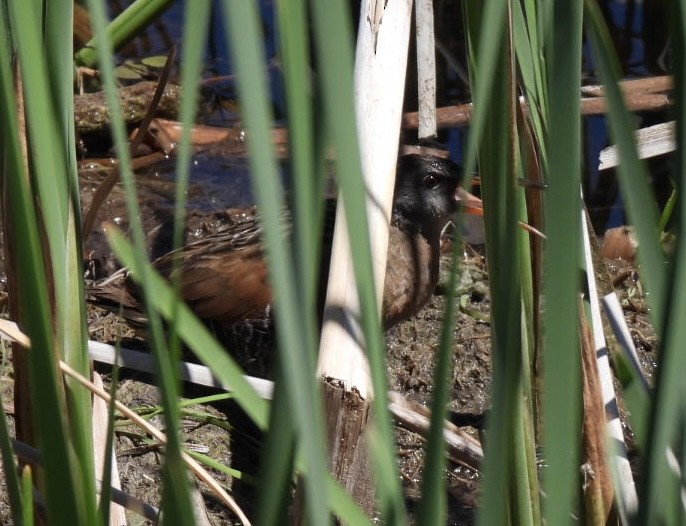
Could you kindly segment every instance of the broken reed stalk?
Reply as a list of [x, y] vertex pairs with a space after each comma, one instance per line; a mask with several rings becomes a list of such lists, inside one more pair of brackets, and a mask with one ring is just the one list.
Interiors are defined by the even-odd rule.
[[[374, 12], [375, 1], [367, 0], [362, 3], [355, 63], [355, 97], [362, 170], [368, 194], [367, 205], [378, 312], [381, 305], [388, 241], [388, 233], [399, 141], [412, 3], [408, 0], [389, 4], [378, 14], [383, 16], [383, 25], [369, 24], [366, 14]], [[330, 470], [368, 513], [374, 509], [374, 483], [369, 475], [370, 463], [367, 457], [366, 432], [373, 393], [366, 355], [359, 327], [360, 312], [345, 220], [336, 222], [332, 253], [331, 266], [317, 373], [322, 376], [329, 445]]]
[[419, 119], [418, 136], [419, 140], [435, 138], [437, 133], [436, 114], [436, 50], [434, 28], [434, 21], [433, 0], [416, 0], [415, 9], [417, 49], [418, 93], [418, 111]]

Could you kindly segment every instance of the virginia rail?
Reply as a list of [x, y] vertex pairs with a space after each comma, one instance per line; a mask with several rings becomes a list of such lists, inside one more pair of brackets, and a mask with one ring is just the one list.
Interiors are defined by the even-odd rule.
[[[461, 169], [450, 160], [430, 155], [412, 155], [399, 157], [389, 238], [389, 249], [383, 300], [383, 325], [388, 328], [417, 313], [429, 299], [438, 281], [440, 235], [458, 206], [458, 187], [461, 177]], [[227, 226], [224, 230], [187, 245], [181, 249], [180, 269], [182, 273], [181, 295], [200, 318], [230, 329], [238, 324], [267, 325], [271, 322], [272, 296], [268, 281], [258, 220], [252, 217]], [[110, 278], [104, 283], [89, 290], [92, 299], [111, 308], [121, 306], [126, 317], [133, 321], [143, 322], [135, 284], [122, 273], [118, 280]], [[335, 201], [327, 201], [320, 284], [326, 286], [335, 212]], [[172, 269], [172, 260], [180, 254], [172, 252], [154, 261], [153, 265], [162, 275], [169, 276]]]

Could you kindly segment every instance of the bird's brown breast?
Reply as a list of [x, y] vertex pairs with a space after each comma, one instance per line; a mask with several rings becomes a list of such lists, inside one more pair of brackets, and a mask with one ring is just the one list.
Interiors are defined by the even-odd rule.
[[395, 228], [391, 228], [389, 236], [389, 246], [382, 306], [384, 328], [389, 328], [403, 320], [415, 315], [430, 298], [435, 288], [438, 277], [438, 266], [439, 250], [438, 243], [430, 243], [426, 238], [419, 234], [412, 235]]

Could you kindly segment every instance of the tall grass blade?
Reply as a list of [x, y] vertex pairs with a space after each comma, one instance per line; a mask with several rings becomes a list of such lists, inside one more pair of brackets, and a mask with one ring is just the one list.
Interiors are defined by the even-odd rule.
[[444, 434], [445, 420], [449, 399], [449, 388], [452, 375], [455, 308], [455, 300], [454, 295], [457, 288], [458, 260], [462, 244], [459, 239], [454, 239], [449, 281], [448, 280], [446, 303], [433, 381], [434, 391], [431, 407], [431, 419], [429, 435], [426, 446], [426, 452], [420, 504], [418, 512], [418, 524], [444, 524], [447, 516], [445, 465], [445, 447]]
[[[173, 4], [173, 0], [136, 0], [107, 26], [107, 38], [111, 45], [113, 50], [117, 51], [144, 29], [157, 17]], [[97, 64], [98, 58], [96, 36], [75, 54], [74, 60], [80, 66], [93, 67]]]
[[[86, 347], [87, 335], [82, 267], [83, 263], [83, 247], [80, 229], [80, 203], [76, 155], [76, 137], [74, 121], [73, 74], [73, 2], [69, 0], [59, 0], [46, 3], [44, 48], [53, 104], [60, 134], [52, 137], [48, 135], [37, 140], [51, 140], [61, 149], [64, 160], [64, 179], [59, 180], [51, 169], [38, 176], [57, 179], [57, 184], [65, 188], [67, 197], [65, 203], [54, 202], [53, 196], [49, 195], [43, 200], [42, 208], [66, 206], [64, 240], [49, 240], [52, 261], [58, 260], [66, 263], [63, 275], [53, 275], [56, 298], [57, 333], [62, 341], [62, 352], [65, 361], [83, 375], [89, 375], [91, 366]], [[92, 406], [90, 393], [72, 381], [66, 380], [67, 400], [70, 406], [69, 419], [71, 434], [79, 458], [84, 459], [80, 464], [84, 481], [89, 484], [88, 493], [83, 496], [93, 506], [93, 500], [86, 498], [95, 491], [92, 479], [93, 469], [92, 449]], [[34, 98], [28, 98], [29, 106]]]
[[539, 6], [532, 0], [527, 0], [523, 2], [512, 2], [513, 38], [517, 63], [521, 77], [521, 86], [523, 90], [529, 111], [529, 117], [537, 144], [541, 152], [540, 159], [547, 159], [545, 152], [545, 133], [547, 129], [546, 117], [547, 99], [547, 85], [545, 81], [545, 62], [543, 58], [538, 18]]
[[544, 340], [544, 389], [543, 412], [544, 456], [548, 466], [543, 477], [546, 497], [543, 504], [544, 520], [549, 524], [569, 524], [577, 502], [580, 435], [580, 404], [581, 390], [577, 300], [579, 277], [581, 228], [579, 224], [581, 163], [579, 91], [581, 78], [581, 51], [582, 7], [579, 3], [556, 3], [550, 5], [550, 18], [546, 19], [545, 55], [548, 87], [547, 180], [545, 215], [547, 239], [544, 256], [544, 292], [547, 304], [543, 312]]
[[[655, 207], [652, 193], [646, 192], [641, 195], [631, 195], [639, 189], [629, 187], [629, 169], [634, 176], [644, 177], [643, 166], [636, 160], [633, 148], [627, 144], [625, 153], [620, 149], [621, 167], [627, 160], [626, 175], [620, 174], [623, 189], [626, 193], [628, 211], [641, 245], [639, 256], [642, 268], [641, 279], [645, 281], [650, 295], [647, 299], [651, 307], [653, 324], [661, 338], [660, 362], [656, 377], [652, 407], [649, 413], [648, 438], [645, 450], [646, 466], [640, 490], [639, 522], [646, 523], [681, 524], [684, 516], [683, 487], [684, 445], [684, 392], [682, 372], [686, 364], [683, 345], [686, 331], [683, 321], [686, 310], [686, 249], [682, 236], [686, 229], [683, 200], [686, 183], [684, 165], [686, 106], [683, 90], [686, 85], [686, 72], [683, 61], [686, 56], [686, 36], [683, 23], [686, 18], [686, 10], [682, 2], [672, 2], [670, 12], [672, 16], [672, 50], [674, 62], [674, 86], [676, 129], [676, 146], [672, 171], [677, 195], [677, 210], [675, 223], [676, 239], [670, 266], [664, 264], [665, 257], [659, 246]], [[601, 49], [606, 37], [606, 32], [596, 5], [589, 2], [586, 7], [594, 20], [595, 40], [603, 40], [597, 45]], [[617, 120], [612, 129], [615, 135], [624, 130], [617, 129], [622, 123], [624, 112], [609, 116]], [[605, 69], [611, 74], [615, 65], [611, 62]], [[642, 205], [643, 210], [638, 209], [640, 200], [650, 202]], [[598, 52], [599, 62], [607, 59]], [[620, 137], [614, 136], [620, 148]], [[640, 216], [648, 211], [649, 217]]]
[[[22, 73], [33, 187], [41, 207], [34, 209], [21, 158], [14, 117], [17, 107], [10, 92], [5, 92], [5, 151], [16, 165], [7, 180], [10, 221], [21, 226], [15, 230], [14, 267], [17, 271], [22, 319], [35, 345], [29, 356], [31, 399], [45, 468], [48, 516], [75, 521], [93, 522], [95, 515], [95, 497], [90, 430], [90, 397], [81, 389], [70, 390], [71, 397], [65, 399], [62, 381], [56, 369], [57, 359], [69, 350], [68, 357], [81, 370], [87, 370], [83, 310], [79, 244], [74, 209], [78, 207], [78, 197], [74, 197], [75, 180], [74, 139], [67, 136], [72, 128], [71, 76], [59, 71], [65, 61], [52, 57], [58, 63], [48, 63], [41, 47], [52, 45], [70, 55], [71, 43], [71, 23], [61, 30], [50, 25], [58, 20], [46, 22], [46, 36], [40, 33], [42, 17], [37, 3], [19, 7], [13, 3], [8, 9]], [[38, 225], [45, 229], [47, 255], [42, 257], [43, 248], [39, 242]], [[4, 89], [12, 89], [8, 60], [3, 75]], [[71, 453], [66, 425], [71, 425], [76, 455]], [[55, 320], [50, 315], [50, 294], [54, 299]], [[26, 230], [26, 238], [19, 233], [21, 229]], [[43, 261], [49, 261], [49, 268], [43, 267]], [[64, 483], [65, 473], [70, 483]]]
[[479, 64], [478, 68], [470, 70], [470, 76], [472, 95], [475, 105], [470, 124], [470, 130], [464, 162], [465, 187], [469, 188], [469, 179], [476, 166], [479, 145], [484, 138], [484, 132], [486, 124], [487, 101], [491, 94], [496, 77], [495, 69], [498, 64], [498, 55], [501, 51], [508, 3], [490, 0], [482, 3], [466, 2], [465, 7], [467, 26], [466, 35], [468, 47], [468, 56], [470, 65]]
[[[103, 524], [107, 524], [110, 517], [112, 490], [112, 463], [117, 461], [114, 455], [114, 447], [115, 435], [114, 431], [115, 419], [115, 404], [111, 403], [108, 407], [107, 416], [107, 425], [106, 438], [104, 448], [104, 464], [98, 473], [102, 473], [99, 509], [99, 514]], [[120, 369], [116, 362], [112, 370], [109, 393], [111, 400], [116, 400], [116, 396], [120, 377], [119, 373]]]
[[22, 499], [24, 504], [22, 517], [19, 523], [25, 526], [29, 526], [34, 524], [33, 492], [32, 474], [30, 466], [26, 465], [22, 470], [22, 474], [21, 478], [22, 484]]
[[120, 169], [123, 180], [130, 226], [136, 248], [134, 258], [140, 271], [141, 286], [149, 328], [149, 340], [156, 359], [168, 440], [163, 471], [163, 512], [167, 521], [180, 524], [193, 524], [193, 519], [190, 502], [188, 477], [181, 456], [181, 446], [179, 432], [179, 413], [176, 401], [178, 397], [178, 369], [171, 359], [162, 336], [162, 328], [159, 316], [149, 303], [154, 291], [150, 285], [150, 276], [148, 267], [144, 264], [146, 251], [135, 186], [130, 167], [130, 158], [124, 125], [115, 90], [114, 67], [110, 42], [106, 33], [106, 22], [103, 4], [96, 0], [89, 0], [88, 4], [95, 35], [95, 42], [100, 64], [100, 68], [111, 117], [111, 130], [120, 160]]
[[315, 90], [317, 85], [313, 80], [309, 63], [310, 43], [308, 37], [307, 11], [305, 0], [296, 0], [289, 2], [278, 2], [276, 8], [279, 31], [279, 51], [283, 67], [289, 136], [289, 155], [290, 173], [293, 186], [293, 230], [293, 250], [297, 262], [296, 273], [305, 308], [309, 316], [315, 316], [319, 270], [320, 232], [324, 182], [324, 170], [315, 171], [315, 155], [318, 151], [314, 127], [316, 95]]
[[[183, 243], [186, 215], [187, 192], [190, 176], [191, 154], [191, 133], [195, 118], [200, 85], [200, 81], [205, 35], [208, 27], [211, 3], [206, 0], [201, 0], [192, 4], [186, 4], [182, 45], [181, 84], [184, 88], [182, 94], [180, 113], [182, 131], [177, 151], [173, 230], [173, 248], [179, 248]], [[171, 327], [168, 345], [170, 362], [175, 363], [181, 360], [181, 351], [176, 331]], [[180, 297], [182, 278], [180, 270], [180, 257], [172, 261], [172, 281], [176, 296]], [[173, 61], [175, 56], [173, 51], [166, 60]], [[170, 323], [175, 323], [175, 315]]]
[[314, 373], [315, 319], [303, 310], [303, 301], [296, 288], [296, 275], [290, 249], [284, 241], [281, 209], [284, 203], [270, 132], [273, 121], [269, 106], [266, 81], [263, 70], [265, 60], [256, 5], [247, 3], [224, 1], [224, 18], [233, 59], [238, 75], [237, 83], [242, 115], [247, 132], [253, 188], [260, 206], [269, 273], [275, 298], [279, 306], [275, 314], [281, 361], [286, 379], [286, 391], [299, 439], [298, 455], [304, 463], [304, 486], [306, 498], [305, 507], [309, 521], [315, 524], [326, 522], [328, 516], [325, 480], [326, 468], [321, 405]]
[[297, 435], [291, 417], [285, 391], [285, 386], [280, 369], [276, 380], [274, 396], [270, 415], [269, 430], [265, 440], [263, 453], [261, 457], [259, 490], [256, 523], [263, 525], [277, 525], [288, 522], [288, 515], [293, 474]]
[[[521, 400], [523, 356], [524, 330], [522, 315], [522, 292], [519, 267], [521, 249], [516, 229], [521, 201], [515, 190], [520, 164], [517, 141], [515, 104], [518, 104], [514, 81], [514, 64], [510, 15], [507, 5], [489, 7], [498, 17], [491, 17], [475, 3], [467, 3], [467, 11], [472, 96], [481, 122], [472, 124], [469, 148], [477, 147], [485, 214], [486, 241], [492, 309], [492, 359], [493, 363], [492, 412], [488, 420], [489, 439], [485, 457], [483, 492], [478, 518], [480, 524], [504, 524], [509, 516], [515, 524], [530, 524], [536, 506], [532, 504], [525, 441], [532, 433], [524, 433], [525, 412]], [[508, 491], [508, 481], [520, 491]], [[468, 149], [467, 166], [472, 152]], [[489, 35], [491, 42], [486, 42], [485, 35]]]
[[[314, 88], [308, 63], [309, 49], [306, 5], [303, 0], [289, 2], [278, 2], [274, 8], [279, 29], [278, 51], [282, 67], [286, 105], [286, 112], [289, 135], [289, 153], [290, 179], [292, 183], [293, 227], [293, 238], [292, 254], [296, 261], [295, 272], [302, 311], [308, 319], [314, 319], [316, 314], [319, 261], [321, 214], [323, 197], [319, 191], [323, 185], [317, 183], [314, 162], [316, 149], [314, 139]], [[289, 491], [293, 477], [297, 432], [290, 414], [285, 384], [288, 380], [281, 359], [276, 359], [276, 393], [270, 415], [269, 433], [265, 442], [261, 465], [257, 523], [262, 524], [280, 524], [288, 520]]]

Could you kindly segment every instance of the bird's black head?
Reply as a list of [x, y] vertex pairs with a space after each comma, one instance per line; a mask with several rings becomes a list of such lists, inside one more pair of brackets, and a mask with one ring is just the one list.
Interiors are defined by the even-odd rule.
[[428, 237], [439, 233], [447, 223], [458, 207], [456, 192], [462, 176], [462, 170], [457, 164], [448, 159], [426, 154], [412, 154], [399, 157], [396, 179], [393, 210], [393, 223], [404, 231], [417, 231]]

